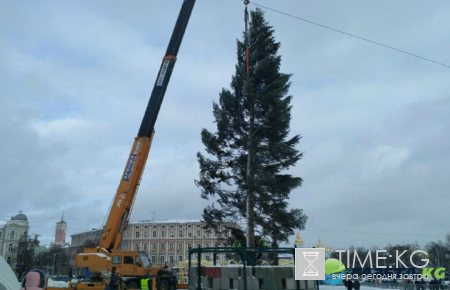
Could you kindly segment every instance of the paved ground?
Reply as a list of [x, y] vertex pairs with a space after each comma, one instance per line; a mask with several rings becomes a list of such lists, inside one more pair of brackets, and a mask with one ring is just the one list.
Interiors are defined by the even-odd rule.
[[[319, 290], [346, 290], [347, 288], [345, 286], [341, 285], [336, 286], [320, 285]], [[390, 289], [378, 288], [365, 286], [361, 286], [360, 289], [361, 290], [395, 290], [397, 289], [388, 288]]]

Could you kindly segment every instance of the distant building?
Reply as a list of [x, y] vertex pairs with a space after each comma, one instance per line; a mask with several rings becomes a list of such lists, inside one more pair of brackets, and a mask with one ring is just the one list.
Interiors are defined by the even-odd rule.
[[27, 238], [28, 233], [29, 229], [29, 223], [26, 215], [19, 211], [19, 214], [14, 216], [8, 221], [4, 224], [0, 226], [0, 254], [10, 266], [15, 271], [17, 264], [17, 259], [19, 242], [24, 238]]
[[[218, 232], [214, 232], [203, 229], [204, 224], [198, 220], [166, 220], [164, 221], [145, 221], [131, 222], [126, 231], [121, 245], [121, 249], [126, 250], [133, 250], [146, 251], [152, 264], [162, 265], [166, 262], [173, 265], [177, 262], [188, 259], [188, 249], [200, 247], [217, 247], [221, 246], [221, 239], [228, 238], [230, 234], [224, 229], [222, 235]], [[201, 259], [208, 260], [212, 260], [212, 254], [205, 254]], [[231, 223], [226, 225], [232, 227]]]
[[299, 248], [303, 248], [304, 247], [303, 245], [303, 241], [300, 236], [300, 234], [298, 231], [297, 234], [295, 242], [294, 241], [295, 247]]
[[[217, 247], [221, 246], [221, 240], [229, 237], [230, 233], [225, 230], [220, 233], [203, 229], [204, 224], [198, 220], [165, 220], [163, 221], [142, 221], [130, 222], [127, 229], [124, 234], [120, 249], [127, 250], [146, 251], [153, 265], [162, 265], [167, 262], [174, 266], [178, 261], [183, 261], [188, 259], [188, 248], [207, 247]], [[71, 253], [75, 253], [85, 242], [89, 240], [98, 244], [103, 230], [100, 229], [71, 235]], [[205, 254], [201, 259], [208, 260], [212, 260], [212, 254]], [[226, 226], [232, 226], [231, 223]], [[74, 259], [72, 263], [74, 266]]]
[[90, 231], [89, 231], [78, 233], [71, 235], [71, 241], [70, 246], [73, 247], [82, 247], [87, 243], [93, 243], [97, 245], [98, 245], [99, 242], [103, 232], [103, 229], [95, 229], [95, 228]]
[[61, 247], [69, 245], [65, 240], [66, 238], [67, 223], [64, 220], [64, 212], [62, 215], [61, 221], [60, 221], [56, 223], [55, 234], [55, 241], [50, 243], [51, 248], [61, 248]]
[[325, 248], [325, 259], [326, 259], [330, 258], [332, 250], [334, 250], [330, 247], [325, 247], [322, 243], [320, 238], [318, 241], [318, 244], [314, 247], [319, 248]]
[[[90, 231], [78, 233], [71, 235], [71, 241], [69, 249], [68, 247], [69, 264], [71, 268], [75, 267], [75, 257], [76, 253], [82, 252], [82, 250], [86, 244], [98, 245], [103, 231], [103, 229], [93, 229]], [[74, 274], [80, 274], [84, 273], [84, 269], [74, 269]]]

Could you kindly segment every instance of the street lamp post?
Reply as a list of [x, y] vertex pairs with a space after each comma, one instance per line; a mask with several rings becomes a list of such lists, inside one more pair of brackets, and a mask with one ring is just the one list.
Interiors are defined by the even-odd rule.
[[54, 253], [53, 256], [53, 268], [52, 275], [56, 275], [56, 253]]

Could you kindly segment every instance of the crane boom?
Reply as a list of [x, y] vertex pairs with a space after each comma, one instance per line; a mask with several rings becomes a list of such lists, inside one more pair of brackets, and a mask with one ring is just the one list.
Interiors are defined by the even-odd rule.
[[171, 38], [164, 58], [161, 65], [158, 76], [155, 82], [153, 90], [137, 136], [150, 137], [154, 129], [154, 126], [167, 88], [181, 43], [196, 0], [184, 0], [180, 13], [178, 18]]
[[196, 0], [184, 0], [165, 55], [162, 61], [142, 122], [130, 154], [112, 206], [108, 217], [100, 243], [100, 247], [110, 250], [117, 250], [120, 246], [123, 236], [123, 232], [126, 230], [134, 201], [144, 169], [151, 145], [154, 132], [154, 126], [175, 64], [177, 55], [193, 8]]
[[[132, 147], [108, 216], [99, 245], [95, 248], [85, 248], [82, 253], [76, 255], [74, 264], [78, 267], [86, 267], [93, 271], [107, 271], [112, 268], [120, 271], [124, 277], [128, 277], [127, 286], [137, 289], [140, 284], [140, 278], [149, 274], [152, 278], [152, 289], [170, 285], [175, 288], [176, 276], [159, 267], [152, 267], [146, 252], [119, 250], [124, 233], [127, 228], [132, 209], [152, 143], [155, 123], [175, 64], [178, 52], [196, 0], [184, 0], [165, 55], [163, 59], [139, 130]], [[93, 289], [80, 282], [75, 290]]]

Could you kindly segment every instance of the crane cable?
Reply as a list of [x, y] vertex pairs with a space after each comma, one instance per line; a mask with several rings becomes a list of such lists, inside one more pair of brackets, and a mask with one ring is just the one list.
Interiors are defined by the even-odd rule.
[[[253, 2], [251, 3], [258, 7], [278, 13], [298, 20], [324, 28], [329, 30], [349, 36], [363, 41], [383, 47], [389, 49], [417, 58], [439, 65], [450, 68], [450, 65], [445, 64], [413, 53], [384, 44], [380, 42], [374, 41], [367, 38], [363, 37], [350, 33], [337, 29], [315, 22], [293, 15], [279, 10], [275, 9]], [[245, 0], [244, 3], [248, 1]]]
[[248, 31], [248, 22], [249, 18], [248, 9], [248, 5], [250, 2], [249, 0], [245, 0], [244, 2], [245, 6], [245, 28], [245, 37], [246, 55], [246, 66], [247, 78], [249, 74], [249, 50]]
[[254, 115], [254, 99], [255, 101], [254, 93], [251, 86], [250, 71], [249, 67], [250, 63], [249, 60], [250, 56], [249, 47], [249, 38], [248, 25], [249, 19], [248, 8], [249, 0], [244, 0], [245, 8], [245, 42], [246, 64], [246, 73], [247, 93], [249, 108], [248, 138], [247, 141], [248, 145], [247, 164], [247, 176], [246, 180], [247, 190], [247, 196], [246, 200], [247, 208], [247, 234], [246, 241], [247, 245], [255, 245], [254, 229], [255, 225], [254, 216], [254, 198], [253, 175], [253, 169], [255, 156], [255, 152], [253, 147], [254, 123], [255, 116]]
[[[245, 5], [244, 16], [245, 27], [245, 31], [244, 35], [245, 39], [246, 61], [246, 62], [247, 83], [249, 84], [249, 54], [248, 35], [248, 21], [249, 17], [248, 10], [248, 4], [251, 2], [248, 0], [243, 1]], [[238, 116], [239, 124], [241, 121], [241, 104], [240, 95], [239, 93], [238, 100]]]

